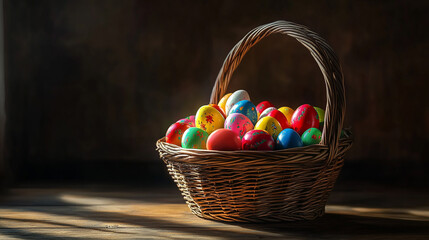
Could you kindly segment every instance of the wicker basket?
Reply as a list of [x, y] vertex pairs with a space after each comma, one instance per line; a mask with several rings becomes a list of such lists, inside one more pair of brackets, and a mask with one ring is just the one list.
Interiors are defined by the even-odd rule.
[[157, 141], [156, 145], [161, 158], [166, 164], [169, 172], [179, 188], [191, 211], [199, 217], [215, 220], [234, 222], [263, 222], [305, 220], [311, 220], [323, 215], [327, 199], [333, 187], [342, 166], [345, 152], [351, 147], [352, 141], [350, 137], [339, 139], [345, 111], [345, 97], [343, 77], [337, 57], [333, 51], [323, 39], [304, 26], [285, 21], [278, 21], [255, 28], [249, 32], [229, 53], [218, 75], [211, 97], [211, 103], [217, 103], [221, 96], [225, 94], [231, 76], [248, 50], [259, 41], [273, 33], [282, 33], [295, 38], [309, 50], [321, 69], [326, 84], [327, 100], [324, 127], [320, 144], [283, 150], [269, 151], [221, 151], [190, 149], [184, 149], [175, 145], [166, 143], [164, 138]]

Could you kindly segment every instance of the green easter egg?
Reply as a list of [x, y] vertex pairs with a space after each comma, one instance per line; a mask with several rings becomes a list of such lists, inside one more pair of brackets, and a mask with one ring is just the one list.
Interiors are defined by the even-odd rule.
[[306, 146], [320, 143], [322, 134], [320, 130], [316, 128], [310, 128], [304, 132], [301, 137], [302, 141], [305, 147]]
[[182, 140], [182, 147], [184, 148], [205, 149], [206, 149], [206, 144], [208, 137], [208, 133], [205, 131], [199, 128], [195, 127], [190, 127], [183, 133]]

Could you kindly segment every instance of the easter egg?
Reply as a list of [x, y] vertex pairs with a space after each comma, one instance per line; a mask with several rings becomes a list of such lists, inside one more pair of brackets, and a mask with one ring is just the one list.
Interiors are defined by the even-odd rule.
[[253, 124], [257, 124], [256, 123], [258, 119], [256, 108], [254, 104], [248, 100], [242, 100], [234, 105], [230, 111], [229, 114], [236, 113], [240, 113], [244, 115], [250, 119]]
[[277, 139], [278, 134], [282, 131], [282, 129], [279, 122], [274, 118], [269, 116], [267, 116], [260, 119], [255, 126], [254, 130], [263, 130], [267, 132], [272, 136], [274, 140]]
[[186, 123], [182, 123], [176, 122], [169, 127], [166, 133], [166, 136], [165, 141], [168, 143], [174, 144], [178, 146], [181, 146], [182, 137], [185, 131], [189, 128], [190, 128], [190, 125]]
[[319, 120], [320, 122], [324, 122], [325, 112], [324, 110], [318, 107], [313, 107], [316, 111], [318, 115]]
[[245, 134], [242, 140], [242, 149], [245, 150], [273, 150], [275, 146], [275, 144], [274, 140], [270, 134], [263, 130], [251, 130]]
[[206, 105], [201, 107], [200, 107], [195, 116], [195, 126], [205, 131], [209, 134], [210, 134], [215, 130], [221, 128], [223, 128], [224, 124], [224, 120], [225, 120], [222, 114], [215, 108], [211, 106]]
[[229, 93], [225, 95], [224, 95], [218, 103], [218, 105], [224, 112], [225, 114], [226, 112], [225, 106], [228, 99], [232, 94], [233, 93]]
[[276, 109], [274, 109], [267, 115], [276, 119], [280, 124], [282, 128], [283, 129], [290, 128], [290, 126], [287, 119], [283, 113]]
[[294, 113], [292, 117], [290, 125], [298, 134], [302, 135], [303, 132], [310, 128], [315, 128], [319, 127], [319, 120], [318, 115], [316, 111], [312, 106], [308, 104], [304, 104], [297, 108]]
[[229, 129], [218, 129], [212, 133], [208, 138], [207, 143], [207, 149], [210, 150], [216, 150], [229, 151], [240, 150], [241, 148], [241, 139], [237, 133]]
[[314, 107], [314, 108], [318, 114], [319, 122], [319, 129], [322, 130], [324, 124], [325, 112], [324, 110], [318, 107]]
[[250, 100], [249, 94], [244, 90], [237, 90], [228, 98], [225, 107], [225, 112], [228, 117], [230, 111], [234, 105], [240, 101], [245, 100]]
[[181, 119], [176, 122], [180, 123], [185, 123], [189, 125], [191, 127], [195, 127], [195, 115], [190, 115], [192, 116], [189, 116], [185, 118]]
[[268, 115], [271, 111], [277, 109], [274, 107], [270, 107], [266, 109], [260, 114], [259, 119], [262, 119], [264, 117], [268, 116]]
[[264, 102], [259, 103], [256, 107], [258, 113], [260, 114], [266, 109], [270, 107], [274, 107], [274, 106], [271, 102], [267, 101], [262, 101]]
[[297, 132], [290, 128], [288, 128], [280, 132], [276, 141], [276, 149], [285, 149], [289, 148], [302, 147], [303, 145], [301, 138]]
[[309, 128], [311, 129], [307, 129], [302, 135], [301, 138], [304, 145], [304, 146], [316, 144], [320, 143], [322, 134], [320, 130], [316, 128]]
[[226, 116], [224, 112], [218, 105], [214, 104], [211, 104], [207, 105], [213, 107], [221, 113], [224, 118], [226, 118]]
[[205, 131], [199, 128], [195, 127], [190, 127], [183, 133], [181, 145], [184, 148], [205, 149], [206, 149], [206, 144], [208, 137], [208, 133]]
[[224, 126], [225, 129], [229, 129], [235, 132], [242, 138], [246, 133], [254, 128], [254, 124], [244, 115], [240, 113], [232, 113], [227, 117], [225, 121]]
[[285, 115], [287, 119], [289, 124], [291, 123], [292, 116], [294, 112], [294, 110], [292, 108], [288, 107], [280, 107], [282, 108], [277, 109]]

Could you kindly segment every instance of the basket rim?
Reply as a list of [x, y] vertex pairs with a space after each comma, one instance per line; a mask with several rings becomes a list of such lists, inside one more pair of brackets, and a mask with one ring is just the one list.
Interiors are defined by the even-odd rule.
[[[165, 163], [172, 162], [198, 165], [215, 166], [232, 169], [247, 168], [263, 169], [268, 168], [300, 168], [324, 166], [330, 165], [328, 160], [329, 146], [320, 144], [316, 144], [308, 146], [280, 150], [266, 151], [254, 151], [248, 150], [230, 151], [226, 151], [199, 149], [187, 149], [165, 142], [165, 136], [156, 142], [157, 150]], [[351, 146], [353, 142], [352, 137], [342, 138], [338, 146], [338, 150], [333, 158], [343, 158], [344, 154]]]
[[[323, 144], [316, 144], [305, 146], [285, 149], [265, 150], [241, 150], [227, 151], [217, 150], [199, 149], [183, 148], [174, 144], [169, 143], [165, 142], [165, 137], [163, 137], [159, 139], [158, 138], [157, 143], [166, 145], [173, 149], [189, 152], [197, 153], [202, 154], [207, 153], [205, 154], [214, 153], [223, 154], [227, 153], [236, 154], [244, 154], [242, 153], [251, 154], [262, 155], [272, 153], [301, 153], [301, 152], [313, 149], [328, 149], [330, 146]], [[340, 139], [339, 145], [352, 143], [353, 141], [352, 136]]]

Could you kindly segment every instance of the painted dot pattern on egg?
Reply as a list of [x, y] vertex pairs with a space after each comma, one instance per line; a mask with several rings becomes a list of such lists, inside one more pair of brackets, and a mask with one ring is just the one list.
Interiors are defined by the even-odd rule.
[[213, 123], [214, 122], [213, 119], [213, 115], [207, 115], [209, 116], [205, 116], [206, 120], [206, 122]]
[[310, 128], [303, 133], [301, 137], [303, 144], [307, 146], [307, 145], [311, 145], [320, 143], [322, 134], [320, 130], [316, 128]]
[[194, 127], [187, 130], [186, 130], [183, 136], [182, 143], [182, 147], [185, 148], [205, 149], [206, 149], [206, 143], [208, 136], [208, 135], [204, 130]]
[[220, 112], [215, 108], [211, 106], [205, 105], [200, 108], [195, 116], [196, 118], [196, 127], [197, 127], [205, 131], [209, 134], [210, 134], [217, 129], [222, 128], [223, 128], [225, 119], [224, 118], [221, 112]]
[[271, 129], [273, 133], [273, 138], [277, 138], [278, 134], [278, 129], [273, 121], [272, 123], [271, 121]]
[[181, 141], [181, 139], [182, 131], [179, 129], [178, 128], [175, 132], [176, 135], [178, 135], [178, 140]]
[[256, 110], [256, 108], [253, 103], [248, 100], [242, 100], [234, 105], [230, 111], [230, 114], [236, 113], [240, 113], [244, 115], [254, 124], [256, 124], [258, 118], [258, 114]]
[[254, 126], [250, 120], [244, 115], [240, 113], [232, 113], [227, 118], [224, 125], [224, 128], [232, 130], [238, 134], [241, 139], [246, 133], [254, 128]]
[[242, 144], [244, 150], [273, 150], [275, 146], [275, 143], [271, 135], [267, 132], [263, 130], [253, 130], [251, 131], [250, 131], [243, 137]]
[[268, 116], [259, 120], [255, 127], [255, 129], [259, 130], [263, 130], [269, 133], [273, 138], [275, 140], [280, 132], [282, 131], [282, 129], [279, 123], [275, 118]]

